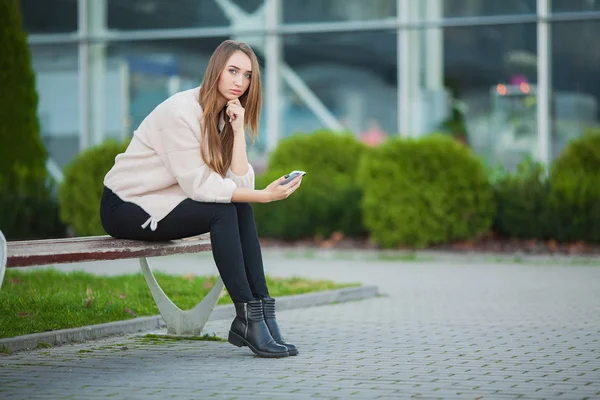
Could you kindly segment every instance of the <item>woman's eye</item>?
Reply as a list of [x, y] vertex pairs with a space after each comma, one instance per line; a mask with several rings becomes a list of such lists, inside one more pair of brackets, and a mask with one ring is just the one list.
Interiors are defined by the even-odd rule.
[[251, 75], [249, 74], [247, 74], [245, 75], [247, 79], [251, 79]]
[[235, 74], [237, 71], [234, 69], [230, 69], [229, 72], [233, 74]]

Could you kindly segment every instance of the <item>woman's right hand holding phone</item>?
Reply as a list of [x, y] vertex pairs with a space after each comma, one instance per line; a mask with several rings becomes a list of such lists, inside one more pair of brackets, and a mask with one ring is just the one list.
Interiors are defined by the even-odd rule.
[[302, 175], [299, 175], [291, 181], [284, 185], [280, 185], [287, 177], [283, 176], [274, 181], [266, 187], [263, 191], [265, 194], [265, 198], [264, 202], [269, 202], [276, 201], [284, 199], [288, 197], [297, 190], [301, 183], [302, 179]]

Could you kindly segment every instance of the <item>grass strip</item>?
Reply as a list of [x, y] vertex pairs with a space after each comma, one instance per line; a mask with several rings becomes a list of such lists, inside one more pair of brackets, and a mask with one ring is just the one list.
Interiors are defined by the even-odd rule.
[[[12, 337], [21, 335], [131, 319], [136, 317], [157, 315], [159, 313], [144, 279], [142, 273], [112, 276], [96, 275], [80, 271], [64, 272], [49, 268], [27, 271], [7, 270], [2, 288], [0, 290], [0, 338]], [[207, 294], [214, 284], [217, 276], [175, 275], [155, 272], [156, 278], [164, 291], [180, 309], [191, 309]], [[339, 284], [325, 280], [311, 280], [299, 277], [285, 278], [277, 278], [267, 277], [270, 294], [274, 297], [278, 297], [357, 286], [359, 284]], [[217, 304], [227, 304], [232, 302], [226, 291]]]

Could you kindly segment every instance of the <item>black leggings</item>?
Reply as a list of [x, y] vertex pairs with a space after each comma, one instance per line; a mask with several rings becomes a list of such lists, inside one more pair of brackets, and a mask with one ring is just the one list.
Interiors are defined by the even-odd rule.
[[106, 232], [115, 238], [148, 241], [163, 241], [180, 239], [210, 232], [213, 256], [220, 275], [233, 302], [244, 302], [269, 297], [263, 266], [262, 256], [252, 208], [249, 203], [204, 203], [186, 199], [158, 223], [157, 229], [153, 232], [148, 225], [145, 230], [141, 226], [150, 217], [141, 207], [129, 202], [125, 202], [105, 186], [101, 202], [100, 215], [102, 224]]

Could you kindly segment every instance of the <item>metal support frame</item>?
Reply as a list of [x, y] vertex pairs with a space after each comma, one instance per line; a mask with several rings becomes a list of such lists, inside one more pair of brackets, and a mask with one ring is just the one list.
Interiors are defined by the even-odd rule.
[[[278, 26], [274, 33], [280, 35], [311, 33], [321, 33], [373, 31], [387, 31], [406, 27], [420, 29], [452, 27], [460, 27], [521, 24], [528, 23], [536, 23], [538, 16], [534, 14], [516, 14], [512, 15], [495, 15], [468, 17], [455, 17], [436, 20], [402, 23], [395, 17], [370, 20], [342, 21], [333, 21], [313, 23], [287, 23]], [[151, 29], [122, 31], [108, 31], [101, 35], [89, 35], [90, 41], [122, 42], [219, 37], [238, 34], [258, 36], [266, 34], [265, 27], [238, 29], [234, 31], [232, 27], [222, 26], [218, 27], [186, 28]], [[50, 34], [30, 34], [27, 39], [30, 45], [68, 44], [77, 44], [80, 36], [72, 33], [52, 33]], [[549, 22], [572, 22], [579, 21], [600, 20], [600, 11], [555, 12], [547, 18]]]
[[[410, 16], [410, 0], [397, 0], [397, 16], [375, 20], [333, 21], [313, 23], [275, 24], [270, 23], [271, 17], [266, 18], [266, 24], [247, 24], [248, 13], [229, 0], [215, 0], [228, 14], [232, 26], [140, 30], [126, 31], [92, 30], [89, 24], [90, 0], [78, 0], [78, 33], [36, 34], [28, 35], [29, 45], [64, 44], [74, 43], [79, 45], [80, 111], [80, 149], [88, 147], [92, 143], [89, 89], [90, 76], [89, 65], [91, 43], [103, 43], [160, 39], [183, 39], [237, 35], [260, 41], [265, 35], [273, 39], [266, 44], [267, 64], [274, 53], [274, 43], [281, 40], [282, 36], [290, 34], [360, 31], [397, 30], [397, 66], [398, 129], [401, 134], [408, 135], [411, 129], [410, 92], [407, 84], [411, 76], [409, 67], [404, 65], [410, 63], [410, 29], [420, 29], [527, 23], [538, 23], [538, 135], [540, 161], [548, 162], [551, 157], [551, 68], [550, 63], [551, 45], [550, 40], [551, 22], [570, 21], [600, 20], [600, 11], [588, 11], [551, 13], [549, 0], [537, 0], [537, 14], [499, 15], [447, 18], [442, 17], [412, 20]], [[282, 78], [297, 93], [323, 124], [333, 129], [340, 129], [341, 125], [337, 120], [292, 69], [281, 62], [279, 69]], [[269, 122], [269, 142], [278, 135], [277, 122]], [[264, 6], [273, 0], [266, 0], [253, 16], [257, 17], [259, 12], [271, 12]], [[276, 86], [271, 85], [271, 89], [267, 88], [267, 97], [276, 96]], [[267, 98], [267, 108], [271, 114], [275, 108]], [[258, 18], [251, 18], [254, 23]]]
[[537, 69], [538, 78], [537, 93], [537, 102], [538, 106], [537, 113], [538, 141], [539, 161], [546, 166], [549, 165], [551, 157], [551, 126], [552, 128], [551, 102], [552, 83], [551, 74], [551, 53], [550, 24], [547, 19], [550, 13], [550, 4], [551, 0], [537, 0], [537, 11], [538, 15], [537, 32], [537, 54], [538, 58]]
[[[213, 287], [210, 291], [193, 309], [187, 310], [182, 310], [173, 303], [164, 292], [158, 283], [149, 265], [146, 257], [140, 257], [139, 261], [141, 269], [152, 296], [167, 327], [167, 333], [172, 335], [185, 336], [196, 336], [200, 335], [204, 327], [216, 305], [224, 289], [224, 283], [219, 275]], [[7, 242], [5, 237], [0, 230], [0, 288], [1, 288], [6, 270], [7, 258]]]
[[64, 176], [62, 169], [60, 167], [53, 158], [49, 157], [48, 157], [45, 164], [47, 170], [49, 174], [55, 181], [58, 184], [62, 183]]
[[0, 288], [1, 288], [3, 281], [3, 280], [5, 273], [7, 261], [7, 242], [5, 237], [1, 230], [0, 232]]
[[218, 276], [214, 286], [201, 302], [196, 305], [193, 309], [187, 310], [182, 310], [173, 303], [164, 292], [158, 283], [148, 263], [147, 258], [139, 257], [140, 266], [153, 298], [163, 319], [167, 326], [167, 333], [180, 336], [196, 336], [200, 335], [214, 308], [222, 293], [224, 286], [222, 279]]
[[320, 99], [314, 93], [310, 88], [291, 67], [285, 63], [281, 63], [280, 68], [280, 73], [290, 88], [292, 88], [300, 98], [304, 101], [307, 106], [328, 129], [335, 131], [342, 131], [344, 128], [340, 121], [334, 116]]
[[[265, 5], [269, 2], [269, 6], [277, 6], [276, 2], [270, 0], [266, 0], [260, 7], [251, 14], [247, 13], [230, 0], [214, 0], [229, 20], [235, 32], [237, 37], [246, 41], [253, 46], [255, 50], [264, 54], [269, 65], [279, 65], [278, 72], [292, 90], [304, 101], [307, 106], [327, 128], [335, 131], [339, 131], [343, 130], [343, 126], [338, 120], [293, 69], [281, 59], [281, 52], [275, 47], [279, 46], [279, 39], [273, 42], [266, 42], [253, 37], [248, 37], [243, 33], [238, 33], [250, 27], [262, 24], [266, 22], [272, 32], [276, 32], [277, 24], [275, 23], [277, 15], [270, 15], [267, 13], [278, 13], [279, 9], [267, 11]], [[277, 137], [279, 132], [268, 132], [267, 135]], [[267, 98], [267, 102], [272, 101]]]

